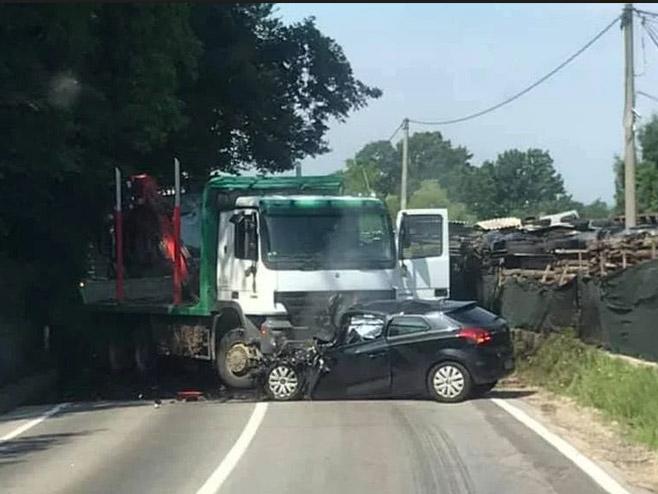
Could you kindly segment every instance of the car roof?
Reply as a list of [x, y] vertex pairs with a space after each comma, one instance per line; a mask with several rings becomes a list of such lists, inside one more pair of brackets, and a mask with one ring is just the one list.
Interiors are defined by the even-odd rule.
[[385, 315], [404, 314], [409, 314], [422, 315], [439, 312], [448, 313], [471, 306], [476, 306], [476, 302], [472, 301], [459, 301], [443, 299], [439, 300], [406, 299], [408, 300], [378, 300], [357, 304], [351, 307], [348, 312], [371, 312]]

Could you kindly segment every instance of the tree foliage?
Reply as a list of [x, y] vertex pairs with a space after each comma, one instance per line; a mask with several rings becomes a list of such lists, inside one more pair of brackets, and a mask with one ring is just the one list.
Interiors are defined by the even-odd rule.
[[[636, 166], [636, 197], [638, 212], [658, 212], [658, 115], [654, 114], [648, 122], [639, 129], [638, 136], [641, 151], [639, 160]], [[614, 167], [615, 175], [615, 196], [617, 212], [623, 213], [624, 209], [624, 163], [619, 157], [615, 157]]]
[[568, 197], [564, 188], [563, 180], [553, 166], [553, 161], [548, 152], [537, 149], [530, 149], [524, 152], [516, 149], [502, 152], [494, 162], [488, 161], [483, 164], [475, 178], [473, 193], [483, 198], [482, 204], [476, 205], [476, 212], [481, 215], [486, 212], [491, 215], [501, 216], [513, 211], [529, 211], [544, 203], [556, 202]]
[[[420, 132], [412, 135], [409, 140], [409, 165], [408, 196], [410, 205], [416, 201], [423, 204], [449, 204], [451, 217], [458, 219], [487, 218], [510, 215], [526, 216], [556, 212], [567, 209], [580, 209], [585, 206], [574, 201], [564, 188], [563, 179], [553, 166], [553, 161], [548, 151], [533, 149], [525, 151], [515, 149], [502, 152], [495, 161], [487, 161], [479, 168], [470, 163], [472, 156], [466, 147], [454, 145], [439, 132]], [[347, 161], [343, 174], [347, 192], [365, 194], [373, 192], [382, 199], [386, 199], [391, 211], [397, 211], [400, 191], [401, 159], [401, 143], [394, 147], [389, 141], [377, 141], [366, 144], [352, 159]]]
[[287, 170], [305, 156], [320, 154], [328, 150], [324, 137], [329, 118], [342, 120], [382, 92], [357, 80], [340, 46], [318, 30], [312, 18], [288, 26], [274, 16], [271, 4], [40, 4], [4, 4], [0, 8], [0, 190], [4, 205], [0, 212], [0, 239], [3, 251], [22, 262], [40, 262], [44, 271], [58, 269], [73, 279], [78, 275], [85, 245], [97, 224], [103, 196], [110, 198], [114, 166], [120, 167], [127, 174], [145, 170], [169, 182], [174, 155], [190, 174], [204, 180], [210, 170], [238, 171], [251, 167], [266, 173]]
[[313, 17], [288, 26], [272, 15], [273, 4], [247, 4], [225, 5], [200, 4], [193, 7], [192, 24], [205, 49], [200, 61], [198, 80], [185, 89], [185, 98], [194, 117], [186, 127], [172, 139], [171, 148], [181, 155], [190, 171], [205, 174], [209, 168], [236, 171], [250, 167], [269, 172], [290, 170], [304, 156], [313, 156], [329, 151], [324, 137], [329, 119], [344, 120], [350, 111], [364, 107], [369, 99], [379, 97], [382, 92], [354, 78], [351, 67], [340, 46], [317, 29]]

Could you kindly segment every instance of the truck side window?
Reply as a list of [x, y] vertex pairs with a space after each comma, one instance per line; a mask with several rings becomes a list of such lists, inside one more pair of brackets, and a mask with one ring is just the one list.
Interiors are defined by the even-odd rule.
[[240, 259], [257, 260], [258, 256], [256, 222], [254, 214], [246, 214], [233, 221], [234, 225], [234, 246], [235, 258]]
[[430, 257], [440, 257], [443, 253], [443, 218], [439, 215], [406, 215], [403, 220], [401, 232], [401, 250], [403, 259], [412, 259]]

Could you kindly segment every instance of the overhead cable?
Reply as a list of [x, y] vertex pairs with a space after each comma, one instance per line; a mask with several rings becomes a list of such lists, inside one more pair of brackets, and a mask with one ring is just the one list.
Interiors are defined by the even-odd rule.
[[576, 58], [597, 41], [620, 20], [621, 15], [619, 15], [582, 47], [576, 52], [555, 68], [535, 82], [521, 91], [497, 104], [477, 112], [463, 117], [439, 121], [414, 120], [410, 119], [409, 122], [424, 125], [447, 125], [462, 122], [476, 118], [494, 111], [510, 103], [519, 98], [544, 82], [554, 75]]

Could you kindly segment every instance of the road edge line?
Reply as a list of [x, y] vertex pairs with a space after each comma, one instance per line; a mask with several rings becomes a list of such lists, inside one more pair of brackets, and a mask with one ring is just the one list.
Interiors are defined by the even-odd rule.
[[30, 429], [37, 425], [58, 412], [63, 409], [69, 405], [69, 403], [61, 403], [56, 405], [45, 412], [38, 417], [18, 427], [0, 438], [0, 443], [2, 443], [11, 440]]
[[247, 449], [262, 422], [268, 407], [268, 403], [260, 402], [256, 405], [249, 419], [237, 440], [227, 454], [196, 494], [216, 494], [219, 490], [224, 482], [229, 476]]
[[519, 408], [499, 398], [491, 398], [491, 401], [535, 433], [556, 449], [586, 474], [598, 485], [609, 494], [632, 494], [593, 461], [581, 453], [573, 446], [556, 434], [550, 431], [543, 425]]

